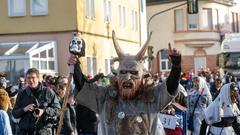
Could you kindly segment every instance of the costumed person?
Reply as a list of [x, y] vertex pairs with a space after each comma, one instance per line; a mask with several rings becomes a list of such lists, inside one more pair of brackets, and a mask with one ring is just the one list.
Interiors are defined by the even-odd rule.
[[[84, 76], [79, 66], [78, 56], [71, 54], [68, 61], [68, 64], [75, 64], [74, 74], [75, 78], [76, 88], [82, 88], [78, 95], [77, 99], [79, 103], [91, 109], [99, 114], [98, 135], [164, 135], [164, 130], [159, 126], [161, 125], [159, 113], [171, 102], [178, 92], [177, 88], [179, 84], [179, 80], [181, 69], [181, 53], [175, 49], [171, 49], [171, 45], [169, 43], [169, 50], [170, 60], [172, 64], [172, 69], [169, 76], [166, 81], [158, 85], [154, 86], [154, 82], [150, 84], [144, 81], [144, 55], [148, 45], [149, 39], [147, 41], [138, 53], [137, 55], [129, 55], [124, 53], [117, 42], [114, 30], [112, 33], [113, 42], [118, 56], [111, 61], [112, 71], [115, 76], [110, 79], [110, 86], [99, 86], [93, 83], [83, 82], [81, 77]], [[114, 69], [113, 64], [117, 61], [120, 63], [118, 69]]]
[[[237, 106], [237, 101], [239, 90], [239, 88], [237, 84], [232, 82], [232, 83], [225, 84], [222, 88], [221, 87], [220, 93], [216, 99], [208, 106], [204, 113], [205, 115], [205, 121], [209, 126], [209, 134], [212, 135], [240, 135], [240, 117], [239, 119], [240, 112]], [[201, 133], [199, 134], [206, 134], [206, 127], [201, 127]]]
[[10, 99], [7, 92], [5, 90], [1, 89], [0, 90], [0, 135], [12, 135], [12, 131], [10, 123], [10, 120], [8, 115], [7, 112], [10, 101]]
[[200, 126], [201, 128], [202, 121], [204, 118], [204, 111], [207, 107], [212, 101], [212, 97], [209, 89], [205, 80], [201, 77], [194, 77], [193, 80], [194, 88], [189, 91], [188, 98], [188, 128], [191, 132], [192, 135], [199, 135], [200, 131]]

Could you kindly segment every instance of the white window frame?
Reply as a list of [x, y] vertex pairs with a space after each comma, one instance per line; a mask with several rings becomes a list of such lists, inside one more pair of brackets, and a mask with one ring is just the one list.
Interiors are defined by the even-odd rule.
[[[39, 69], [40, 73], [58, 73], [57, 53], [56, 42], [54, 41], [30, 41], [26, 42], [14, 42], [0, 43], [0, 48], [5, 46], [9, 46], [12, 47], [8, 49], [4, 54], [0, 56], [0, 60], [10, 60], [14, 59], [19, 60], [24, 60], [24, 71], [26, 72], [28, 69], [33, 67], [33, 65], [32, 61], [37, 61], [39, 64], [37, 68]], [[29, 46], [28, 50], [25, 51], [24, 54], [19, 55], [15, 55], [15, 51], [18, 51], [18, 47], [22, 47], [20, 46]], [[41, 70], [40, 65], [41, 67], [40, 62], [42, 60], [46, 60], [47, 62], [47, 70]], [[41, 58], [40, 60], [40, 52], [44, 51], [45, 50], [46, 50], [47, 56], [47, 58]], [[48, 57], [48, 51], [49, 49], [53, 49], [53, 57]], [[49, 69], [49, 61], [55, 62], [54, 63], [54, 69]], [[38, 55], [38, 57], [33, 57], [34, 55]]]
[[[188, 14], [188, 19], [187, 26], [188, 30], [198, 30], [199, 28], [199, 14]], [[190, 17], [193, 16], [198, 17], [192, 20], [197, 22], [195, 24], [191, 24], [192, 25], [196, 25], [196, 27], [192, 27], [192, 28], [188, 26], [190, 26]]]
[[132, 31], [134, 31], [135, 22], [134, 19], [135, 21], [134, 14], [134, 10], [131, 11], [132, 23]]
[[213, 30], [213, 10], [210, 8], [203, 8], [202, 11], [202, 29], [207, 30]]
[[[184, 13], [183, 9], [177, 9], [174, 11], [175, 23], [175, 31], [183, 31], [184, 29]], [[179, 20], [180, 18], [181, 20]], [[181, 23], [179, 22], [181, 21]]]
[[42, 3], [45, 7], [45, 11], [36, 11], [36, 9], [34, 9], [34, 4], [33, 6], [34, 2], [34, 1], [37, 2], [34, 0], [30, 0], [30, 12], [31, 16], [37, 16], [48, 15], [48, 0], [38, 0], [44, 3]]
[[85, 0], [85, 16], [88, 17], [90, 16], [89, 13], [90, 15], [89, 10], [89, 1], [91, 0]]
[[[41, 73], [56, 73], [58, 70], [57, 57], [57, 53], [56, 42], [48, 42], [50, 43], [46, 46], [43, 46], [35, 50], [34, 51], [34, 47], [29, 53], [30, 59], [30, 67], [34, 66], [32, 65], [33, 63], [31, 62], [36, 61], [40, 62], [39, 63], [38, 68]], [[46, 61], [47, 63], [47, 69], [41, 69], [41, 61]], [[46, 58], [40, 58], [40, 53], [44, 51], [46, 51], [47, 58], [46, 56]], [[52, 61], [54, 62], [54, 69], [49, 69], [49, 63], [47, 62]], [[52, 49], [53, 47], [53, 57], [48, 57], [49, 56], [48, 51], [48, 50]], [[37, 54], [38, 54], [38, 57], [32, 57]], [[41, 43], [40, 41], [39, 43]], [[42, 43], [44, 43], [43, 41]]]
[[[164, 51], [169, 51], [166, 49], [164, 49], [160, 51], [159, 56], [159, 62], [160, 66], [159, 66], [161, 71], [170, 71], [171, 69], [171, 67], [169, 67], [169, 62], [170, 62], [168, 58], [164, 59], [161, 58], [162, 53], [161, 55], [161, 53]], [[166, 69], [163, 69], [163, 67], [162, 63], [165, 63], [166, 67]]]
[[213, 24], [213, 30], [219, 30], [219, 10], [217, 9], [212, 9], [212, 13], [213, 19], [212, 18]]
[[135, 13], [135, 31], [138, 31], [138, 14], [136, 10]]
[[111, 74], [110, 61], [110, 59], [105, 59], [105, 75]]
[[123, 24], [122, 23], [123, 18], [121, 5], [118, 5], [119, 19], [119, 27], [122, 27]]
[[85, 16], [88, 18], [95, 19], [96, 18], [95, 9], [95, 0], [85, 0]]
[[93, 19], [96, 18], [95, 11], [95, 0], [91, 0], [91, 16]]
[[123, 14], [122, 12], [123, 18], [123, 27], [126, 27], [126, 7], [124, 5], [122, 8]]
[[104, 0], [104, 21], [108, 23], [111, 22], [112, 18], [111, 11], [111, 5], [112, 7], [111, 2], [111, 1]]
[[[26, 16], [26, 0], [20, 0], [22, 1], [18, 0], [8, 0], [8, 16], [13, 17], [22, 16]], [[18, 12], [14, 12], [14, 2], [12, 1], [17, 1], [22, 4], [24, 5], [22, 5], [23, 7], [23, 11]], [[18, 4], [17, 6], [19, 6]]]
[[[97, 74], [97, 58], [94, 56], [88, 56], [86, 61], [87, 63], [87, 75], [93, 75], [93, 76]], [[95, 60], [95, 64], [94, 62]]]

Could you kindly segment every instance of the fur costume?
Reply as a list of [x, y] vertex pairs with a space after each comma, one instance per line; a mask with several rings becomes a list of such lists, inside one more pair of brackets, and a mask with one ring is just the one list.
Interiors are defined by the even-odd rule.
[[[165, 108], [173, 99], [176, 95], [181, 68], [181, 55], [176, 55], [170, 56], [172, 59], [173, 68], [167, 81], [160, 84], [154, 84], [152, 80], [151, 76], [144, 76], [148, 74], [144, 69], [144, 56], [149, 39], [147, 41], [138, 53], [135, 55], [124, 54], [119, 45], [116, 39], [114, 30], [112, 36], [115, 49], [118, 55], [118, 57], [112, 59], [111, 64], [111, 69], [114, 75], [110, 79], [110, 86], [99, 86], [94, 83], [83, 82], [80, 78], [76, 79], [77, 75], [84, 76], [81, 71], [80, 66], [77, 72], [74, 71], [74, 80], [76, 87], [81, 89], [77, 97], [78, 103], [91, 109], [99, 114], [98, 135], [165, 135], [164, 130], [161, 124], [160, 119], [159, 112]], [[119, 63], [119, 67], [115, 69], [113, 65], [117, 60]]]

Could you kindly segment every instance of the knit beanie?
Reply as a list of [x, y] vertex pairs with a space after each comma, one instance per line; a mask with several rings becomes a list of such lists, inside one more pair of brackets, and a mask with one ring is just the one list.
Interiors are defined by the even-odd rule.
[[0, 90], [0, 109], [7, 111], [9, 103], [10, 103], [10, 99], [7, 92], [5, 90], [1, 89]]

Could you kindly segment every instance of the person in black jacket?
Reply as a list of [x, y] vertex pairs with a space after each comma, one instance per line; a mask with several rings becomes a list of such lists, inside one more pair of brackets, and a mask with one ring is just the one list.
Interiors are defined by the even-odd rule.
[[20, 130], [20, 135], [51, 135], [52, 133], [52, 127], [55, 119], [54, 118], [59, 116], [60, 114], [60, 104], [53, 90], [43, 86], [39, 81], [39, 72], [36, 68], [32, 68], [28, 70], [26, 74], [26, 78], [28, 86], [22, 91], [18, 94], [14, 108], [12, 113], [15, 118], [20, 118], [19, 126]]

